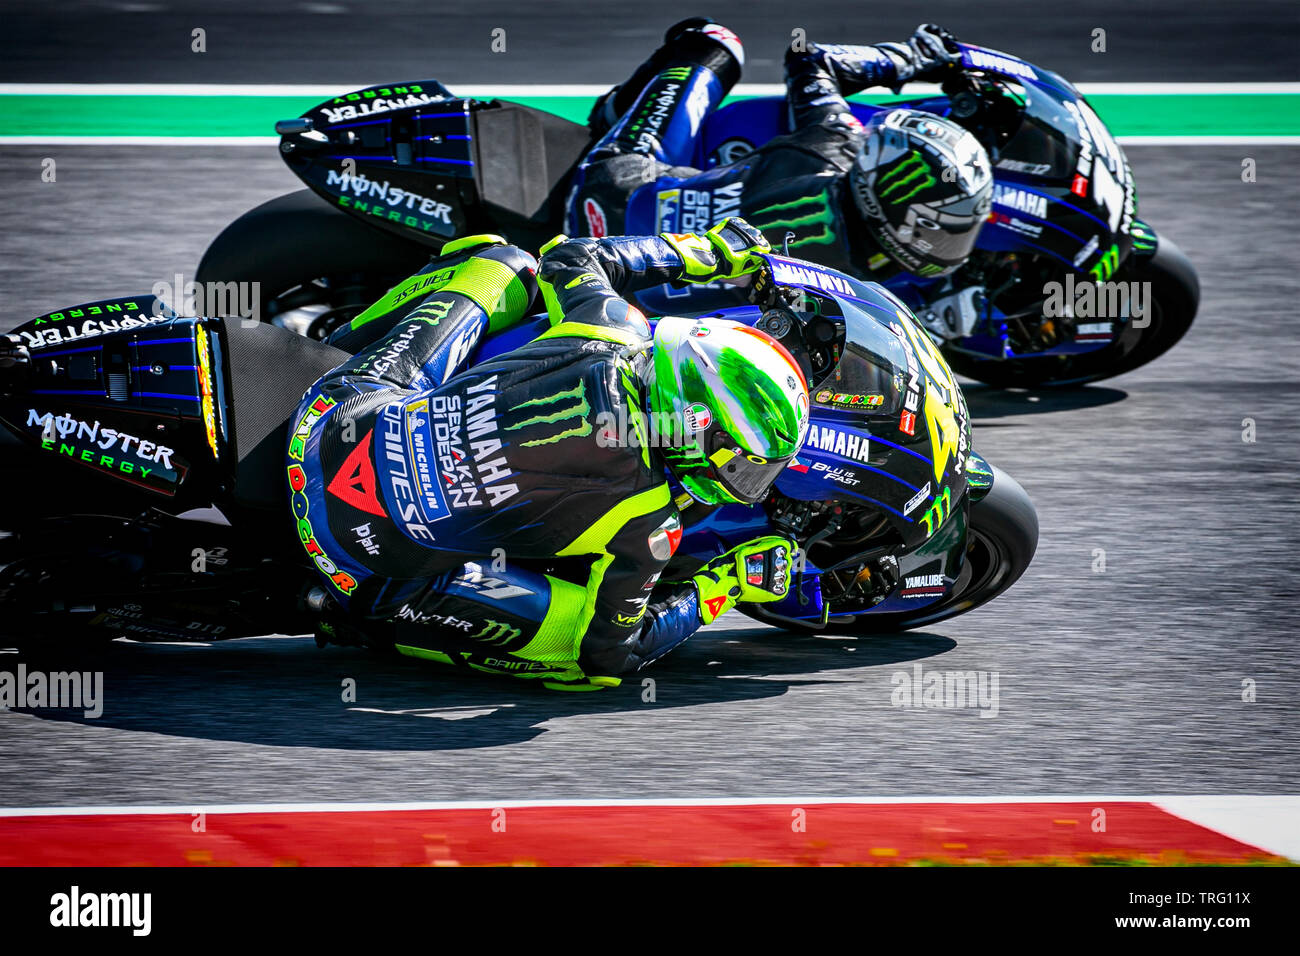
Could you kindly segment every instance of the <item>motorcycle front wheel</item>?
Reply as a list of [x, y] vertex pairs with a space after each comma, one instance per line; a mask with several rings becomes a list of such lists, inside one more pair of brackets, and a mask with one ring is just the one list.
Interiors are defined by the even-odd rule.
[[[996, 466], [991, 466], [994, 476], [992, 489], [970, 507], [966, 560], [952, 593], [942, 600], [910, 612], [864, 614], [853, 617], [831, 617], [826, 627], [815, 629], [816, 633], [869, 635], [901, 632], [951, 618], [989, 602], [1010, 588], [1026, 571], [1035, 553], [1038, 539], [1038, 519], [1032, 500], [1016, 480]], [[764, 619], [763, 605], [739, 606], [743, 612], [758, 620], [780, 627], [781, 623]]]
[[1197, 313], [1200, 295], [1197, 273], [1191, 261], [1173, 241], [1161, 236], [1152, 256], [1129, 260], [1115, 280], [1150, 282], [1150, 310], [1147, 323], [1142, 329], [1128, 324], [1115, 341], [1095, 351], [1072, 356], [1050, 356], [1005, 360], [981, 359], [946, 348], [944, 355], [955, 372], [997, 388], [1027, 388], [1076, 386], [1116, 376], [1145, 365], [1173, 347], [1189, 329]]

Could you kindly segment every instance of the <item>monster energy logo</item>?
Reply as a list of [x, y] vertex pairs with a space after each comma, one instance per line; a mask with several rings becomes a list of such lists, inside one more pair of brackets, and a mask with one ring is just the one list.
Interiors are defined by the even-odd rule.
[[1135, 220], [1132, 224], [1131, 230], [1134, 247], [1138, 249], [1149, 250], [1156, 248], [1157, 238], [1155, 233], [1145, 224], [1140, 221]]
[[890, 169], [880, 174], [876, 183], [878, 197], [893, 204], [904, 203], [925, 189], [938, 183], [918, 150], [912, 150]]
[[673, 80], [684, 81], [691, 77], [692, 67], [679, 67], [669, 69], [662, 72], [660, 76]]
[[951, 509], [951, 495], [950, 488], [945, 486], [941, 494], [936, 496], [925, 513], [919, 518], [926, 524], [926, 535], [928, 539], [934, 532], [943, 522]]
[[[828, 244], [834, 242], [836, 237], [832, 227], [833, 216], [827, 194], [823, 192], [819, 195], [764, 207], [747, 215], [747, 221], [758, 230], [777, 234], [785, 230], [796, 232], [796, 237], [787, 244], [791, 248], [808, 244]], [[814, 232], [798, 236], [799, 230], [820, 227]]]
[[586, 418], [592, 409], [585, 395], [585, 381], [580, 381], [576, 388], [520, 403], [519, 409], [560, 404], [571, 399], [572, 404], [549, 413], [543, 412], [509, 426], [504, 430], [511, 431], [534, 425], [555, 424], [571, 419], [577, 421], [572, 427], [561, 429], [549, 437], [533, 439], [521, 442], [521, 446], [528, 447], [555, 443], [570, 437], [584, 437], [592, 432], [592, 423]]
[[501, 646], [505, 646], [519, 637], [521, 633], [520, 629], [501, 622], [488, 619], [478, 633], [470, 635], [471, 639]]
[[1089, 270], [1091, 275], [1099, 282], [1107, 280], [1118, 268], [1118, 245], [1113, 244]]

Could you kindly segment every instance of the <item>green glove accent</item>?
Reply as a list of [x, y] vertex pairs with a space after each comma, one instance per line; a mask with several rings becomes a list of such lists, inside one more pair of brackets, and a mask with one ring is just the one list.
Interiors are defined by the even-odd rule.
[[677, 251], [683, 261], [683, 272], [681, 279], [686, 282], [704, 284], [723, 279], [733, 279], [759, 271], [764, 265], [758, 254], [771, 252], [771, 246], [760, 232], [740, 218], [732, 217], [718, 223], [702, 236], [693, 234], [660, 234], [662, 238]]
[[709, 624], [741, 602], [764, 603], [782, 600], [788, 593], [791, 566], [795, 549], [793, 542], [780, 536], [766, 536], [743, 544], [712, 560], [690, 578], [697, 588], [700, 614], [704, 624]]
[[553, 237], [540, 247], [539, 252], [539, 257], [547, 253], [557, 246], [569, 239], [567, 235], [560, 233]]

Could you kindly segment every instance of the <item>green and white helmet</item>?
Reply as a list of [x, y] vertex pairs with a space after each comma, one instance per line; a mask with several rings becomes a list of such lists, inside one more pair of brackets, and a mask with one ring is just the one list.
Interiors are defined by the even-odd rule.
[[754, 503], [764, 498], [773, 481], [802, 446], [809, 424], [809, 396], [804, 374], [790, 353], [770, 335], [732, 320], [666, 317], [657, 321], [648, 393], [653, 430], [670, 469], [690, 495], [704, 504]]

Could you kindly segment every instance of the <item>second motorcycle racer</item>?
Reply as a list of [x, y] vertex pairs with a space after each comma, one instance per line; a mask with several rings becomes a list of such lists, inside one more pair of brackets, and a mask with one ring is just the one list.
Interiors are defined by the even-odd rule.
[[[739, 159], [702, 172], [687, 165], [706, 114], [718, 107], [740, 77], [744, 48], [731, 30], [705, 19], [691, 19], [669, 28], [664, 44], [625, 83], [606, 94], [592, 111], [591, 126], [607, 129], [579, 167], [568, 209], [568, 231], [603, 236], [657, 221], [660, 203], [691, 194], [705, 207], [704, 220], [685, 227], [702, 230], [724, 214], [740, 215], [778, 244], [785, 229], [805, 225], [799, 255], [862, 278], [880, 280], [901, 270], [923, 277], [944, 276], [959, 267], [970, 254], [990, 209], [993, 181], [991, 161], [975, 136], [955, 123], [931, 113], [903, 109], [883, 112], [864, 125], [853, 115], [844, 97], [875, 85], [897, 89], [906, 81], [933, 79], [961, 60], [953, 35], [932, 24], [921, 25], [908, 42], [861, 46], [808, 43], [787, 50], [786, 75], [789, 131]], [[819, 212], [806, 202], [819, 197]]]

